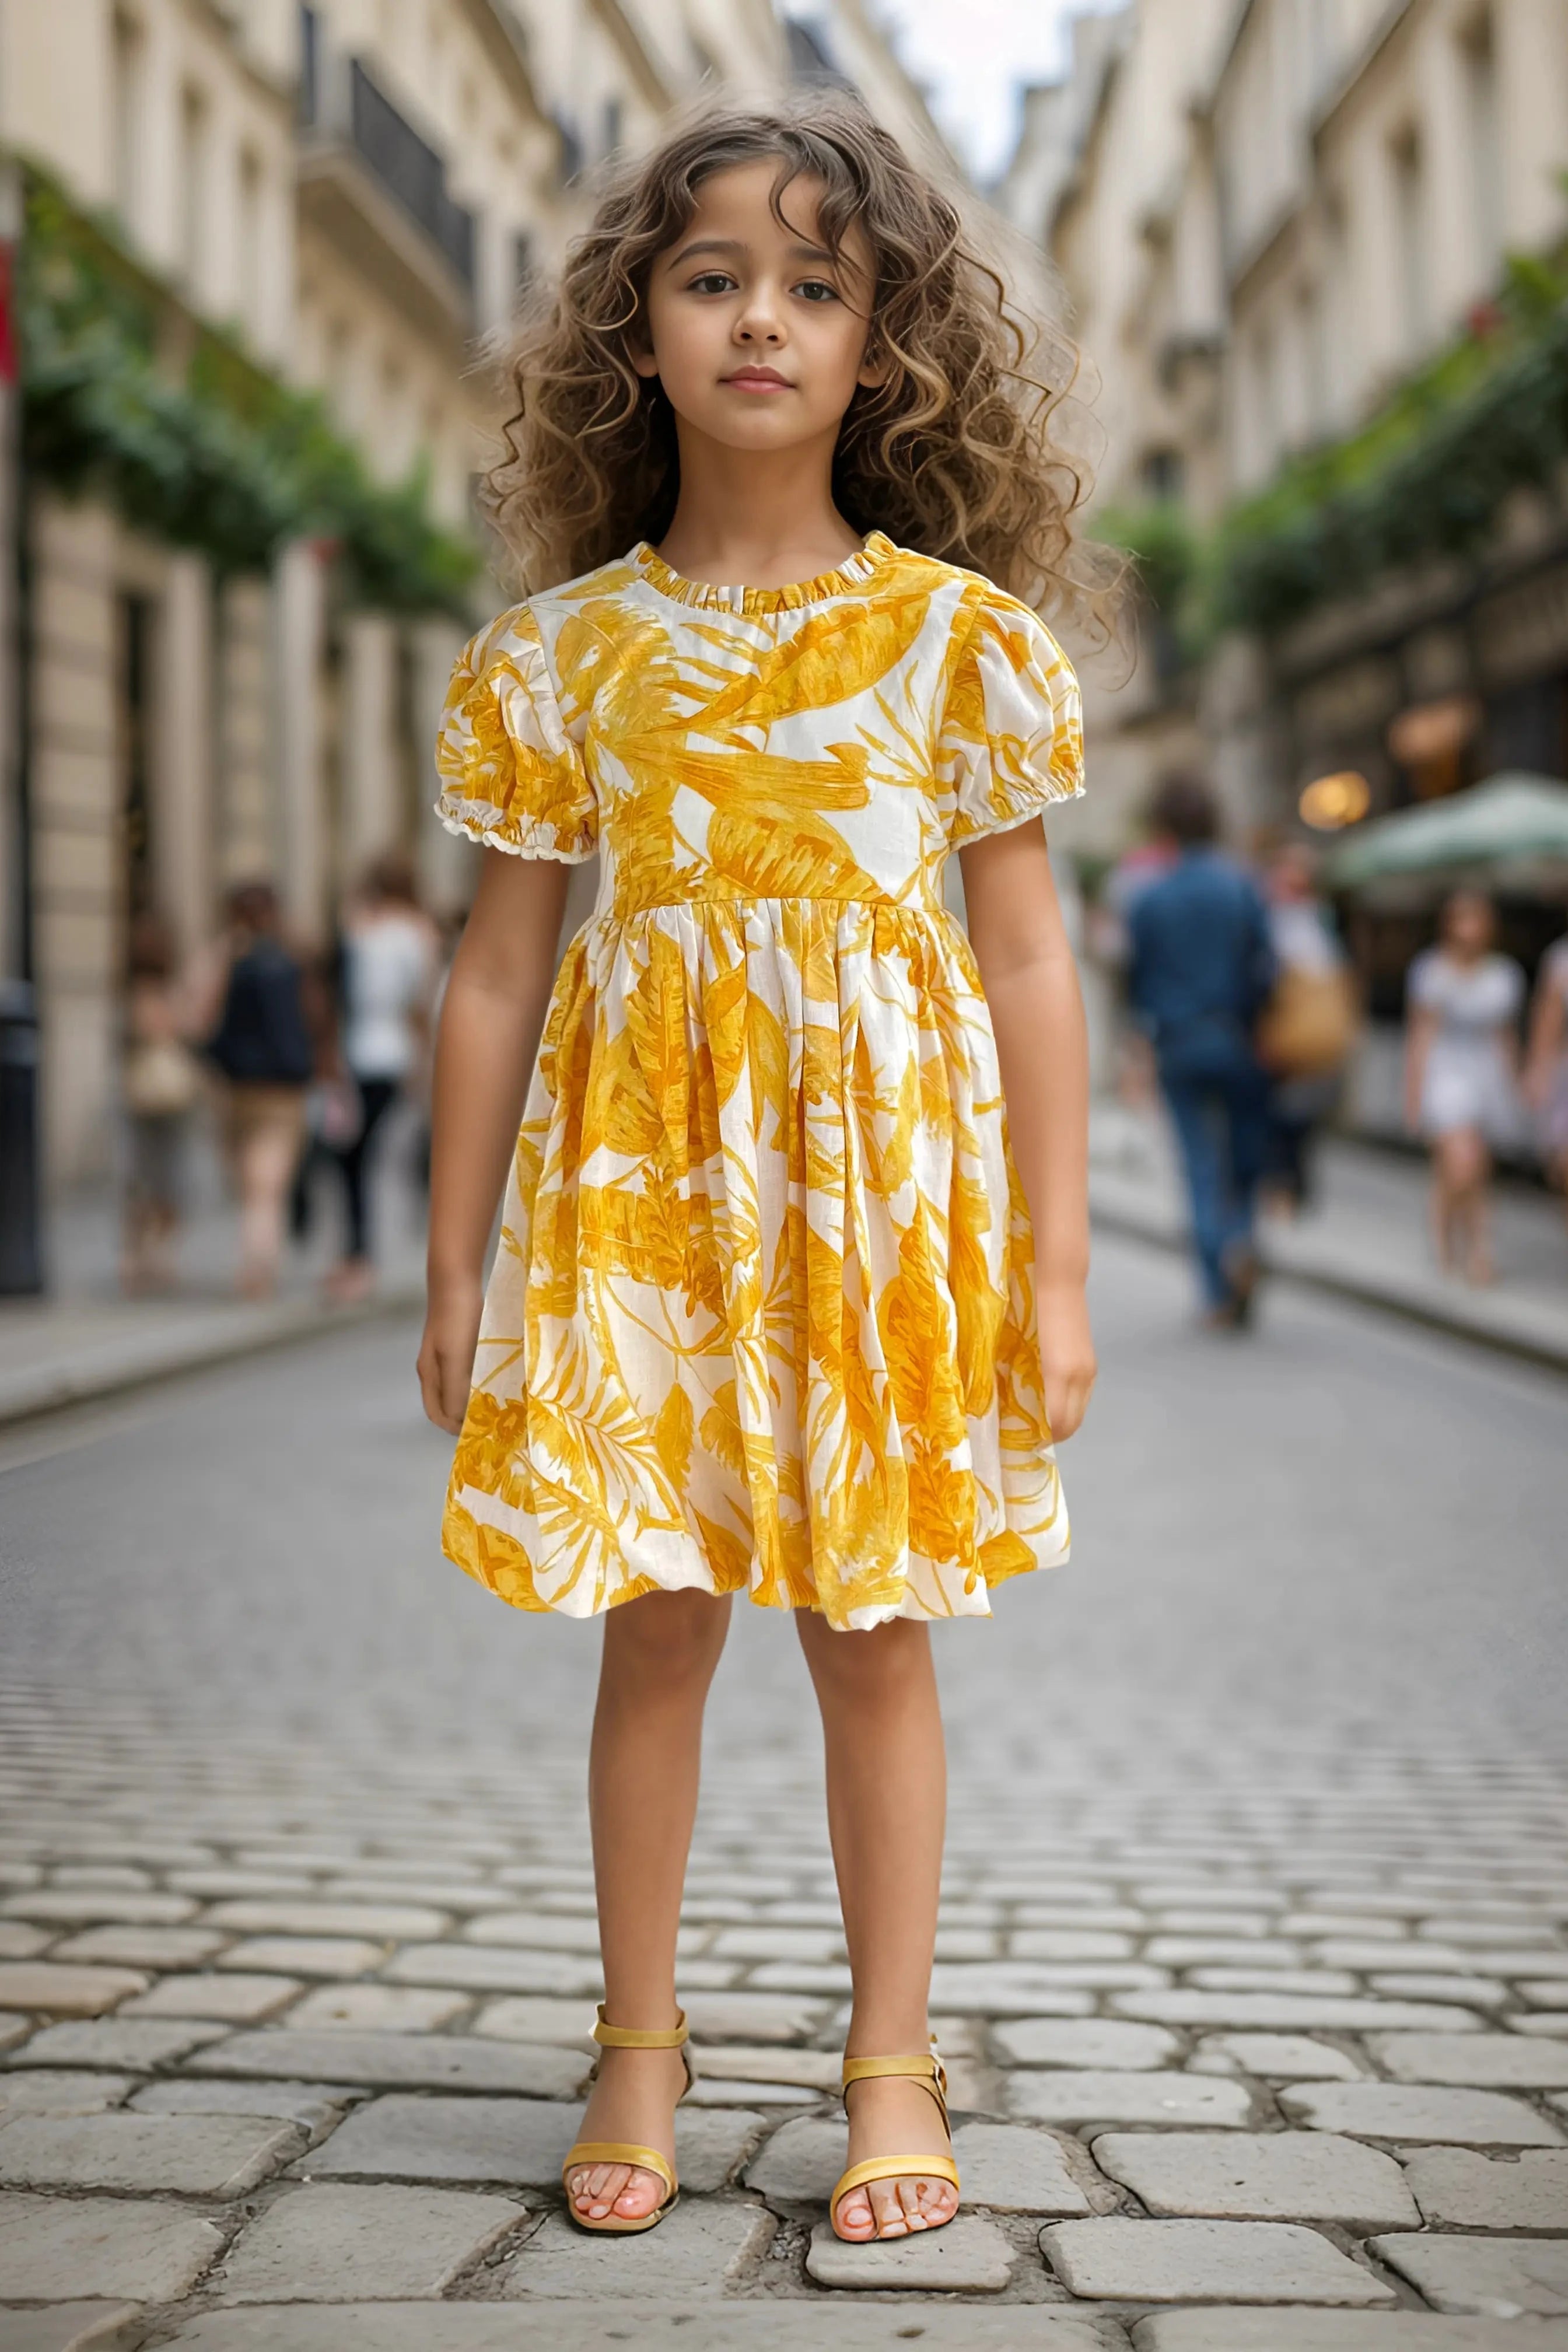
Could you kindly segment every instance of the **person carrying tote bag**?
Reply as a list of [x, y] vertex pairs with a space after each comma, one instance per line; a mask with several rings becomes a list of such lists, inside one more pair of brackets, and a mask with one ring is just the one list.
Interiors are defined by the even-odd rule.
[[1316, 1134], [1334, 1109], [1343, 1074], [1361, 1032], [1362, 1013], [1354, 979], [1315, 889], [1315, 863], [1306, 845], [1293, 843], [1279, 850], [1266, 877], [1270, 940], [1276, 961], [1276, 982], [1258, 1022], [1254, 1046], [1271, 1081], [1268, 1148], [1265, 1183], [1271, 1205], [1288, 1216], [1307, 1206], [1312, 1189], [1311, 1147]]

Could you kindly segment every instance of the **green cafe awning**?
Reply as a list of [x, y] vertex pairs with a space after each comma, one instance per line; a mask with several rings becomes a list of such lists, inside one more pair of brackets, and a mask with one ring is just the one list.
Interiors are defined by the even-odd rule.
[[1324, 879], [1332, 890], [1352, 890], [1390, 882], [1473, 878], [1497, 886], [1558, 887], [1568, 877], [1568, 783], [1526, 772], [1502, 772], [1468, 790], [1399, 811], [1355, 828], [1324, 858]]

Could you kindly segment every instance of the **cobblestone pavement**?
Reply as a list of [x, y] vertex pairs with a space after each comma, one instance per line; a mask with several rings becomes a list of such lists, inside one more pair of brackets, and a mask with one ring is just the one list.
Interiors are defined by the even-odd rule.
[[935, 2005], [953, 2078], [965, 2214], [929, 2241], [853, 2251], [826, 2235], [823, 2203], [845, 2137], [832, 2090], [847, 1986], [823, 1827], [816, 1724], [788, 1626], [741, 1612], [714, 1700], [681, 1967], [703, 2080], [679, 2119], [683, 2204], [656, 2233], [605, 2245], [569, 2231], [556, 2181], [578, 2111], [597, 1981], [580, 1782], [596, 1633], [506, 1613], [435, 1557], [443, 1443], [416, 1418], [405, 1326], [371, 1327], [8, 1440], [0, 1450], [0, 1593], [6, 1665], [0, 1919], [0, 2352], [174, 2344], [218, 2352], [588, 2352], [590, 2347], [974, 2347], [974, 2352], [1561, 2352], [1568, 2344], [1568, 1862], [1563, 1815], [1563, 1385], [1299, 1296], [1271, 1302], [1257, 1343], [1215, 1341], [1188, 1329], [1185, 1269], [1159, 1253], [1107, 1243], [1097, 1276], [1104, 1391], [1068, 1461], [1077, 1563], [1001, 1593], [996, 1622], [939, 1630], [955, 1791]]

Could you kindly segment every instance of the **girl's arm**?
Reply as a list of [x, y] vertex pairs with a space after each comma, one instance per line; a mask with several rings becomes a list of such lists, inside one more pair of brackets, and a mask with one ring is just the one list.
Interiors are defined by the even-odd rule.
[[1407, 1129], [1414, 1134], [1419, 1130], [1426, 1060], [1438, 1024], [1438, 1015], [1433, 1011], [1416, 1006], [1410, 1012], [1407, 1022], [1405, 1076], [1405, 1119]]
[[442, 1008], [434, 1070], [426, 1323], [417, 1365], [425, 1410], [431, 1420], [454, 1433], [460, 1430], [468, 1398], [483, 1299], [483, 1261], [513, 1152], [556, 967], [556, 950], [569, 877], [565, 865], [488, 851], [472, 908], [455, 958]]
[[1067, 1439], [1081, 1423], [1097, 1370], [1085, 1297], [1089, 1252], [1088, 1191], [1088, 1038], [1077, 971], [1058, 905], [1043, 827], [1036, 823], [984, 837], [961, 850], [969, 932], [990, 1007], [1006, 1103], [1010, 1141], [1034, 1224], [1037, 1310], [1047, 1419], [1055, 1438]]

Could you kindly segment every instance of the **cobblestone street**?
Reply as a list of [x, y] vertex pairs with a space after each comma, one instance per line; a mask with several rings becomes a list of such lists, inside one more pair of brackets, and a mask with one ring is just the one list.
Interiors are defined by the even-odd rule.
[[701, 2079], [677, 2127], [684, 2201], [657, 2232], [603, 2243], [563, 2219], [558, 2170], [579, 2114], [597, 1976], [581, 1780], [598, 1642], [594, 1628], [513, 1615], [439, 1561], [435, 1537], [447, 1444], [418, 1417], [411, 1325], [384, 1322], [0, 1437], [0, 1606], [6, 1675], [0, 1924], [0, 2352], [176, 2345], [215, 2352], [595, 2352], [600, 2346], [1086, 2352], [1562, 2352], [1568, 2343], [1568, 1744], [1563, 1732], [1565, 1390], [1561, 1381], [1300, 1294], [1270, 1297], [1253, 1343], [1194, 1332], [1184, 1265], [1141, 1244], [1102, 1241], [1096, 1272], [1102, 1392], [1065, 1462], [1076, 1561], [999, 1593], [996, 1622], [936, 1629], [955, 1783], [934, 2011], [952, 2078], [964, 2214], [930, 2240], [858, 2250], [831, 2239], [824, 2211], [845, 2142], [836, 2080], [847, 1985], [826, 1846], [815, 1711], [789, 1626], [742, 1607], [713, 1698], [681, 1979]]

